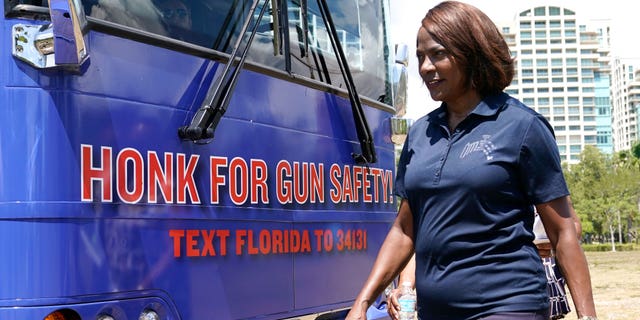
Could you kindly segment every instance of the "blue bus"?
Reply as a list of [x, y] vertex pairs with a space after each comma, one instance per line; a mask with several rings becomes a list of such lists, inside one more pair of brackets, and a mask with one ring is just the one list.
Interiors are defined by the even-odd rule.
[[[396, 142], [406, 130], [398, 119], [403, 113], [404, 74], [389, 40], [389, 0], [4, 0], [0, 52], [0, 319], [72, 320], [179, 319], [336, 319], [343, 317], [366, 277], [397, 210], [393, 192]], [[369, 311], [372, 319], [385, 317], [384, 305], [376, 305]]]

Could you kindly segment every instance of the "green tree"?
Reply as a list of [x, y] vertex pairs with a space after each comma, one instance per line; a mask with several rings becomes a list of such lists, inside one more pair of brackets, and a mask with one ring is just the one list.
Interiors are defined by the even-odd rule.
[[633, 145], [631, 149], [631, 152], [633, 156], [637, 159], [640, 159], [640, 141], [636, 141]]
[[607, 199], [609, 191], [603, 186], [607, 184], [603, 179], [608, 176], [609, 159], [595, 147], [587, 146], [581, 154], [581, 161], [577, 164], [569, 167], [565, 174], [570, 191], [574, 207], [578, 216], [580, 217], [584, 234], [602, 234], [602, 220], [601, 216], [606, 213], [608, 205], [604, 199]]
[[613, 244], [614, 237], [623, 242], [625, 235], [632, 231], [639, 217], [638, 210], [640, 203], [640, 160], [632, 151], [620, 152], [611, 156], [601, 153], [595, 146], [587, 146], [581, 154], [580, 163], [565, 167], [565, 174], [572, 196], [572, 200], [577, 213], [581, 220], [584, 234], [593, 235], [600, 239], [609, 239]]

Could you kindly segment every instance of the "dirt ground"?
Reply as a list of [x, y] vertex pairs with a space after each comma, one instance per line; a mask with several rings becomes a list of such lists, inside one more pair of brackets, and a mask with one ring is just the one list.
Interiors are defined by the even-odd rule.
[[[591, 274], [593, 291], [599, 320], [640, 320], [640, 251], [621, 251], [619, 252], [586, 252]], [[575, 319], [576, 315], [575, 308], [565, 319]]]

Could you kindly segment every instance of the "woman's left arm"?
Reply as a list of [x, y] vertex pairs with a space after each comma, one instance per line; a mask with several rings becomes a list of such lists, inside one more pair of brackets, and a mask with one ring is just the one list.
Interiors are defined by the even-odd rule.
[[577, 312], [578, 318], [587, 317], [596, 317], [596, 312], [593, 297], [590, 276], [587, 261], [578, 239], [572, 211], [573, 210], [569, 196], [565, 196], [546, 203], [536, 205], [536, 209], [541, 218], [548, 237], [555, 251], [557, 260], [567, 281], [568, 286]]

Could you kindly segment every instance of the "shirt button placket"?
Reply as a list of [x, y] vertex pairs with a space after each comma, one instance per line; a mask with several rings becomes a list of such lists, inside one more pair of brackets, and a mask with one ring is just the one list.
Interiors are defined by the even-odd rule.
[[452, 143], [448, 142], [446, 147], [439, 161], [438, 169], [436, 170], [434, 178], [434, 185], [438, 184], [440, 180], [443, 168], [446, 158], [446, 156], [450, 150], [451, 144]]

